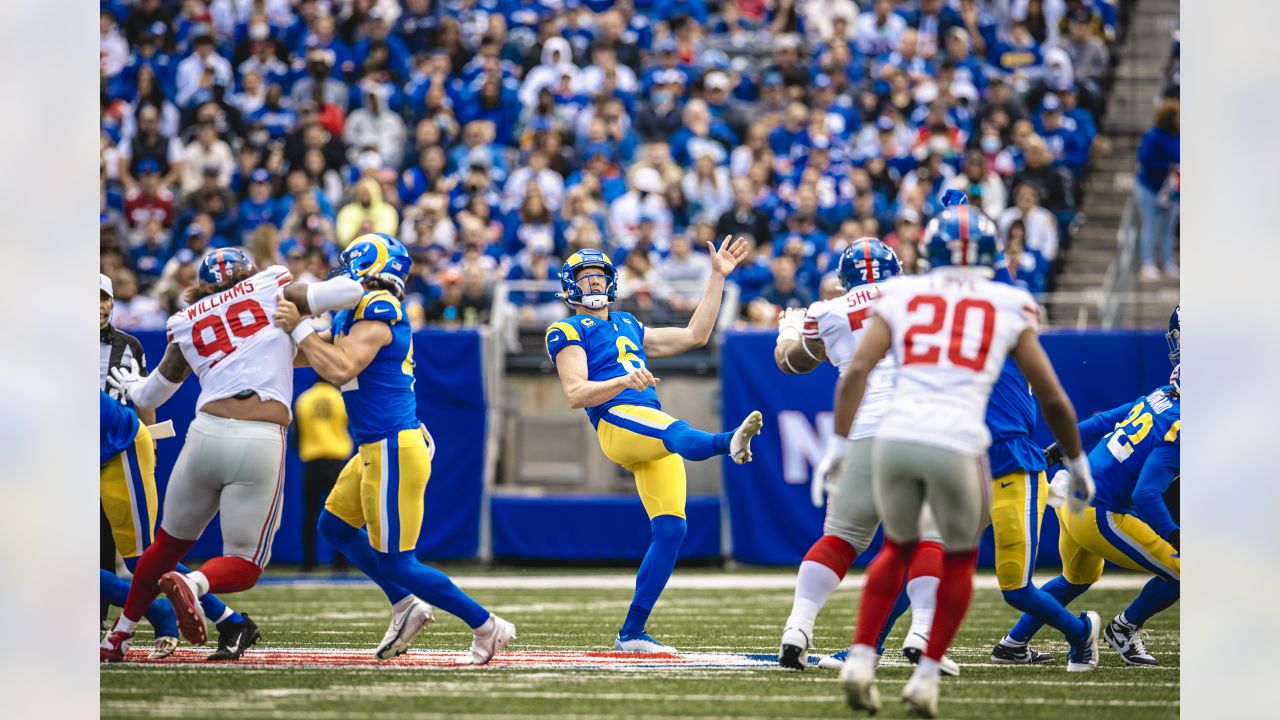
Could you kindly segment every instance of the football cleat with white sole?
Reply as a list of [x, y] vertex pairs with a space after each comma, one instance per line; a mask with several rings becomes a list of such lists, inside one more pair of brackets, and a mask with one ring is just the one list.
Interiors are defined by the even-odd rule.
[[[918, 632], [910, 632], [904, 640], [902, 651], [905, 658], [913, 665], [918, 665], [927, 648], [928, 640], [927, 636]], [[960, 672], [959, 666], [945, 654], [939, 662], [940, 673], [950, 676], [959, 676]]]
[[940, 685], [940, 675], [917, 669], [904, 687], [902, 693], [902, 698], [908, 717], [935, 718], [939, 716], [938, 704]]
[[658, 642], [647, 633], [643, 631], [637, 634], [628, 636], [624, 638], [620, 635], [615, 638], [614, 651], [630, 653], [678, 653], [676, 649]]
[[173, 636], [163, 636], [155, 638], [152, 652], [148, 656], [148, 660], [158, 660], [163, 659], [171, 655], [175, 651], [179, 644], [178, 638]]
[[411, 595], [403, 598], [392, 607], [392, 622], [375, 652], [376, 657], [381, 660], [391, 659], [405, 653], [417, 635], [435, 621], [433, 608], [427, 603]]
[[203, 611], [198, 601], [197, 589], [185, 574], [175, 571], [163, 574], [157, 585], [172, 604], [182, 636], [190, 643], [197, 646], [206, 644], [207, 639], [207, 628]]
[[809, 633], [801, 628], [792, 626], [784, 629], [784, 633], [782, 637], [778, 659], [780, 665], [787, 668], [797, 670], [803, 670], [807, 667], [809, 654], [808, 650], [811, 645]]
[[847, 647], [829, 655], [821, 657], [816, 665], [822, 669], [841, 670], [847, 658], [850, 651]]
[[1123, 621], [1120, 616], [1115, 616], [1104, 630], [1104, 636], [1109, 645], [1121, 656], [1126, 666], [1135, 667], [1155, 667], [1159, 665], [1158, 660], [1145, 649], [1144, 632], [1140, 627], [1132, 625]]
[[251, 619], [249, 615], [245, 613], [241, 622], [236, 623], [226, 622], [219, 628], [219, 637], [218, 648], [205, 659], [215, 662], [238, 660], [248, 648], [255, 644], [262, 637], [259, 628]]
[[512, 640], [516, 639], [516, 627], [510, 622], [491, 614], [488, 622], [473, 631], [473, 641], [467, 654], [457, 659], [457, 664], [468, 665], [483, 665], [491, 661], [496, 655], [504, 650]]
[[1036, 650], [1030, 647], [1028, 643], [1011, 643], [1007, 638], [1000, 641], [993, 649], [991, 655], [991, 663], [998, 665], [1030, 665], [1048, 663], [1053, 661], [1052, 654]]
[[1089, 623], [1089, 634], [1083, 644], [1071, 644], [1068, 659], [1067, 672], [1089, 672], [1096, 669], [1098, 662], [1100, 622], [1100, 616], [1095, 611], [1086, 611], [1081, 613], [1080, 617]]
[[131, 646], [134, 636], [134, 631], [117, 630], [119, 622], [118, 619], [104, 637], [100, 644], [100, 662], [122, 662]]
[[881, 705], [878, 689], [875, 684], [875, 670], [876, 666], [873, 649], [868, 653], [860, 653], [855, 650], [850, 652], [841, 669], [840, 676], [840, 683], [845, 692], [848, 705], [854, 711], [866, 711], [872, 715], [877, 713]]
[[763, 422], [762, 415], [759, 411], [752, 411], [734, 432], [730, 441], [730, 456], [736, 464], [744, 464], [751, 461], [752, 455], [750, 448], [750, 442], [761, 430]]

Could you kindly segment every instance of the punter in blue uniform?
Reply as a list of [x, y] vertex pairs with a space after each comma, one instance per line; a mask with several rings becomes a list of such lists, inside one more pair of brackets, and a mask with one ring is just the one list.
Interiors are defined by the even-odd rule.
[[[132, 409], [100, 389], [100, 497], [103, 514], [107, 517], [116, 546], [131, 573], [136, 567], [138, 558], [154, 539], [159, 498], [155, 483], [155, 449], [151, 434]], [[226, 640], [239, 634], [252, 621], [232, 610], [212, 593], [199, 597], [205, 616], [214, 621], [220, 633], [219, 649], [208, 658], [215, 661], [237, 659], [244, 651], [238, 647], [235, 653], [229, 651]], [[161, 659], [171, 654], [178, 646], [176, 617], [170, 601], [162, 597], [152, 603], [146, 614], [155, 631], [154, 649], [148, 659]], [[123, 608], [129, 592], [129, 582], [106, 570], [100, 569], [100, 595], [102, 600], [113, 606]], [[178, 565], [179, 572], [191, 572], [184, 565]]]
[[[1180, 471], [1180, 365], [1175, 365], [1169, 384], [1133, 401], [1090, 418], [1079, 425], [1082, 442], [1095, 446], [1088, 456], [1097, 491], [1092, 506], [1077, 515], [1059, 507], [1058, 515], [1062, 530], [1059, 543], [1064, 572], [1044, 586], [1064, 607], [1085, 592], [1101, 575], [1105, 561], [1154, 576], [1130, 605], [1110, 622], [1102, 634], [1129, 666], [1155, 666], [1159, 662], [1145, 650], [1140, 630], [1147, 620], [1176, 602], [1180, 593], [1180, 529], [1164, 502], [1164, 495]], [[1008, 634], [1016, 642], [1028, 642], [1042, 624], [1025, 614]], [[1171, 362], [1180, 360], [1179, 307], [1170, 322]], [[1046, 451], [1051, 461], [1056, 461], [1056, 445]]]
[[358, 237], [343, 251], [338, 272], [362, 283], [366, 292], [355, 308], [336, 315], [331, 332], [319, 333], [300, 320], [296, 306], [281, 298], [275, 321], [293, 337], [305, 360], [327, 381], [342, 389], [351, 435], [360, 450], [342, 470], [320, 516], [318, 532], [383, 589], [393, 607], [392, 624], [374, 655], [386, 660], [404, 652], [416, 634], [434, 620], [432, 604], [457, 616], [473, 629], [471, 650], [458, 661], [463, 664], [485, 664], [515, 638], [515, 627], [478, 604], [441, 572], [420, 562], [415, 555], [424, 515], [424, 496], [436, 447], [416, 413], [412, 331], [400, 301], [412, 261], [406, 248], [392, 236], [375, 233]]
[[727, 453], [737, 464], [750, 461], [750, 439], [761, 430], [761, 413], [753, 411], [734, 432], [706, 433], [663, 412], [654, 387], [661, 381], [647, 369], [647, 358], [670, 357], [707, 343], [719, 312], [725, 278], [748, 253], [744, 239], [726, 240], [718, 250], [709, 242], [713, 270], [703, 296], [686, 328], [647, 328], [631, 314], [608, 309], [617, 296], [616, 271], [608, 256], [592, 248], [572, 254], [559, 273], [566, 301], [575, 314], [548, 327], [544, 342], [571, 407], [586, 409], [606, 457], [635, 474], [637, 490], [651, 522], [652, 542], [638, 571], [635, 596], [613, 646], [623, 652], [672, 652], [645, 632], [648, 616], [671, 575], [686, 529], [686, 480], [683, 459], [702, 460]]

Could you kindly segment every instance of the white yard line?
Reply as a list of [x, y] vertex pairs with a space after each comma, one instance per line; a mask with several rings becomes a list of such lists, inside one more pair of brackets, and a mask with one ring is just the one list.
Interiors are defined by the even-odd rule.
[[[635, 575], [631, 573], [621, 574], [548, 575], [464, 575], [452, 577], [456, 584], [467, 590], [534, 589], [557, 590], [561, 589], [630, 590], [635, 587]], [[677, 572], [665, 587], [672, 589], [707, 590], [793, 590], [795, 585], [794, 574], [770, 573], [748, 574], [730, 573], [715, 575], [682, 575]], [[335, 581], [306, 577], [295, 579], [281, 577], [262, 584], [309, 588], [356, 587], [373, 584], [344, 579]], [[1139, 590], [1151, 579], [1144, 575], [1117, 574], [1104, 577], [1093, 586], [1099, 589]], [[974, 590], [999, 590], [997, 578], [991, 575], [977, 575], [974, 581]], [[841, 589], [861, 589], [865, 582], [865, 575], [859, 574], [845, 578]], [[1033, 578], [1037, 586], [1047, 582], [1052, 576], [1044, 575]]]

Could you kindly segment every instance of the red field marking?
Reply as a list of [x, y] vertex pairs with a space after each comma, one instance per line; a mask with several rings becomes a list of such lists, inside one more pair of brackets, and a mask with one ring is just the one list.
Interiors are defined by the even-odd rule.
[[[131, 649], [127, 655], [126, 662], [142, 666], [160, 667], [198, 665], [207, 666], [332, 668], [337, 667], [438, 668], [451, 667], [466, 668], [455, 663], [461, 652], [435, 651], [412, 651], [392, 660], [379, 661], [369, 652], [318, 648], [250, 649], [239, 661], [210, 663], [205, 659], [210, 651], [204, 648], [181, 647], [165, 660], [147, 661], [148, 649]], [[519, 651], [500, 654], [487, 667], [508, 667], [538, 669], [577, 669], [700, 668], [764, 667], [775, 664], [757, 655], [722, 653], [654, 653], [650, 654], [582, 651]]]

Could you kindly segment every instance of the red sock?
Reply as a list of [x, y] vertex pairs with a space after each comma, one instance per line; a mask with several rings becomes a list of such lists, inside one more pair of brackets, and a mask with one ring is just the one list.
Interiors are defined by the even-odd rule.
[[893, 607], [904, 586], [906, 569], [915, 549], [915, 543], [899, 544], [886, 537], [881, 551], [868, 567], [865, 585], [859, 607], [854, 640], [855, 644], [864, 644], [875, 648], [877, 636], [884, 626]]
[[158, 581], [162, 575], [175, 569], [182, 558], [194, 544], [195, 540], [181, 540], [169, 535], [162, 528], [157, 530], [155, 540], [139, 558], [135, 568], [134, 575], [122, 615], [135, 622], [141, 619], [159, 593]]
[[842, 580], [858, 554], [854, 547], [846, 541], [833, 535], [822, 535], [811, 547], [802, 560], [819, 563], [831, 570]]
[[967, 611], [972, 595], [973, 576], [977, 555], [977, 549], [968, 551], [944, 554], [943, 569], [937, 593], [937, 607], [925, 656], [939, 661], [952, 642]]
[[232, 593], [244, 591], [254, 586], [261, 573], [261, 568], [253, 563], [242, 558], [230, 556], [222, 556], [206, 561], [199, 570], [209, 581], [209, 592], [218, 593]]
[[932, 541], [921, 541], [918, 545], [915, 553], [911, 560], [908, 570], [908, 582], [918, 577], [941, 577], [943, 565], [943, 547], [940, 543]]

